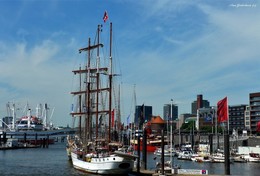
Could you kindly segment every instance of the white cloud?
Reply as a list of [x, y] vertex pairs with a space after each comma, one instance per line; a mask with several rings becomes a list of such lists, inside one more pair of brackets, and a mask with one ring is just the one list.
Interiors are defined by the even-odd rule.
[[[35, 108], [38, 103], [47, 103], [56, 108], [53, 119], [56, 124], [61, 123], [63, 118], [69, 116], [70, 88], [70, 84], [72, 76], [71, 73], [72, 63], [69, 61], [73, 54], [69, 55], [65, 58], [58, 55], [62, 52], [59, 46], [62, 45], [49, 40], [45, 40], [40, 44], [28, 49], [26, 43], [14, 43], [10, 44], [6, 43], [1, 49], [4, 53], [1, 58], [0, 70], [1, 88], [1, 114], [6, 116], [5, 108], [5, 104], [10, 101], [19, 102], [23, 107], [28, 102], [32, 108]], [[67, 60], [67, 62], [58, 62], [62, 59]], [[58, 114], [58, 118], [54, 116]], [[65, 120], [69, 122], [69, 119]]]
[[[254, 79], [257, 77], [259, 64], [259, 49], [257, 48], [260, 44], [259, 35], [260, 27], [256, 20], [260, 18], [259, 13], [255, 10], [245, 12], [244, 9], [237, 10], [227, 9], [221, 9], [217, 6], [201, 5], [196, 5], [205, 16], [206, 22], [204, 20], [203, 33], [198, 33], [198, 37], [182, 40], [176, 40], [174, 36], [179, 34], [173, 34], [165, 33], [166, 31], [163, 27], [158, 25], [155, 29], [158, 35], [162, 35], [162, 41], [157, 41], [157, 47], [153, 50], [140, 49], [137, 54], [134, 61], [138, 63], [138, 66], [132, 74], [141, 75], [136, 81], [137, 85], [141, 85], [139, 89], [139, 93], [140, 99], [151, 99], [150, 103], [155, 105], [153, 110], [161, 112], [163, 105], [167, 100], [168, 96], [172, 96], [177, 98], [176, 102], [186, 102], [186, 104], [180, 104], [180, 106], [185, 106], [186, 111], [190, 113], [190, 102], [196, 99], [196, 95], [201, 93], [206, 94], [213, 105], [220, 98], [227, 95], [231, 97], [239, 96], [241, 97], [240, 102], [235, 104], [247, 103], [248, 95], [252, 89], [248, 89], [252, 85], [257, 86]], [[160, 6], [153, 4], [152, 12], [156, 12], [166, 14], [169, 8], [175, 8], [164, 2]], [[164, 40], [170, 43], [163, 43], [166, 53], [160, 46]], [[151, 13], [151, 16], [156, 16], [158, 13]], [[170, 42], [174, 45], [171, 50]], [[194, 29], [185, 29], [191, 32]], [[196, 22], [201, 23], [200, 18]], [[159, 92], [164, 92], [160, 95], [159, 96]], [[177, 28], [182, 26], [173, 26]], [[167, 7], [163, 6], [167, 4]]]

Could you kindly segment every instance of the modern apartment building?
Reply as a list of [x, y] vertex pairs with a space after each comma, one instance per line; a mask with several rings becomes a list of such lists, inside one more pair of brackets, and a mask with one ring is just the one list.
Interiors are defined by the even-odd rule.
[[256, 132], [257, 124], [260, 120], [260, 92], [255, 92], [257, 93], [250, 93], [249, 96], [250, 115], [250, 128], [251, 128], [250, 130], [252, 134], [255, 134]]
[[201, 95], [197, 95], [197, 100], [193, 102], [192, 101], [191, 108], [191, 112], [194, 116], [195, 115], [197, 114], [197, 110], [201, 108], [209, 108], [210, 106], [210, 102], [207, 100], [203, 100], [203, 95], [199, 94]]
[[[169, 104], [165, 104], [163, 108], [163, 114], [164, 120], [172, 120], [176, 120], [178, 117], [178, 106], [173, 104], [174, 105]], [[172, 114], [172, 119], [171, 118], [171, 112]]]
[[240, 105], [235, 105], [229, 106], [229, 130], [231, 133], [234, 129], [235, 130], [239, 132], [242, 133], [242, 130], [246, 129], [245, 124], [245, 117], [246, 107], [249, 105], [242, 104]]
[[135, 124], [138, 125], [141, 123], [145, 123], [143, 122], [147, 121], [151, 120], [152, 116], [152, 106], [147, 106], [143, 105], [141, 106], [136, 106], [135, 111]]

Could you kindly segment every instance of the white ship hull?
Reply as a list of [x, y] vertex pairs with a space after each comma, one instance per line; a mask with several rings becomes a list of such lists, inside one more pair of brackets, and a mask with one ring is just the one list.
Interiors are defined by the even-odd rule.
[[256, 153], [249, 153], [249, 154], [244, 156], [244, 159], [249, 162], [255, 162], [260, 163], [260, 154]]
[[[167, 157], [171, 157], [172, 155], [172, 157], [176, 155], [176, 152], [170, 149], [164, 149], [164, 156]], [[157, 148], [155, 152], [154, 153], [155, 155], [160, 156], [162, 155], [162, 149], [161, 148]]]
[[[220, 163], [224, 163], [225, 161], [225, 155], [221, 153], [216, 153], [211, 156], [212, 162]], [[230, 156], [229, 159], [230, 162], [234, 162], [234, 157]]]
[[126, 174], [132, 171], [134, 164], [134, 160], [131, 158], [124, 157], [115, 155], [111, 155], [106, 157], [102, 157], [94, 158], [94, 157], [87, 161], [85, 161], [79, 158], [77, 154], [73, 152], [71, 152], [71, 156], [73, 165], [74, 168], [82, 171], [90, 173], [106, 175], [117, 174]]

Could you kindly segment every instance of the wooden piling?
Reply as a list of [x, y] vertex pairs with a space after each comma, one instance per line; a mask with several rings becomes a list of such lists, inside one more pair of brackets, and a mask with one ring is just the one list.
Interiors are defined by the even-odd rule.
[[162, 135], [161, 142], [161, 151], [162, 149], [161, 156], [161, 164], [162, 176], [164, 173], [164, 131], [162, 128], [161, 133], [161, 137]]
[[225, 175], [230, 175], [230, 155], [229, 150], [230, 152], [229, 147], [229, 135], [227, 132], [224, 136], [224, 147], [225, 163]]
[[142, 148], [142, 159], [143, 163], [142, 161], [143, 166], [143, 170], [144, 168], [146, 171], [147, 167], [147, 135], [146, 128], [144, 128], [143, 133]]
[[140, 133], [137, 137], [138, 141], [137, 139], [138, 144], [137, 148], [138, 152], [137, 165], [137, 173], [140, 173]]

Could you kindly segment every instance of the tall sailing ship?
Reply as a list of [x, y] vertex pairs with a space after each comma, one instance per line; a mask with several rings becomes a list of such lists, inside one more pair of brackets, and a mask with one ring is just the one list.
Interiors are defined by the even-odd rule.
[[102, 60], [99, 53], [104, 46], [99, 40], [102, 26], [98, 24], [96, 39], [92, 45], [91, 43], [91, 39], [89, 38], [87, 47], [79, 49], [79, 53], [87, 52], [87, 57], [86, 66], [73, 71], [74, 74], [79, 76], [79, 90], [70, 93], [76, 97], [77, 102], [71, 114], [75, 118], [78, 125], [77, 130], [78, 131], [74, 138], [68, 138], [67, 151], [72, 162], [74, 168], [85, 172], [97, 174], [124, 174], [128, 173], [133, 169], [135, 156], [127, 153], [123, 153], [116, 150], [120, 143], [115, 143], [112, 139], [112, 129], [115, 103], [112, 99], [115, 88], [113, 85], [113, 77], [114, 77], [112, 65], [112, 23], [110, 23], [110, 35], [109, 58]]

